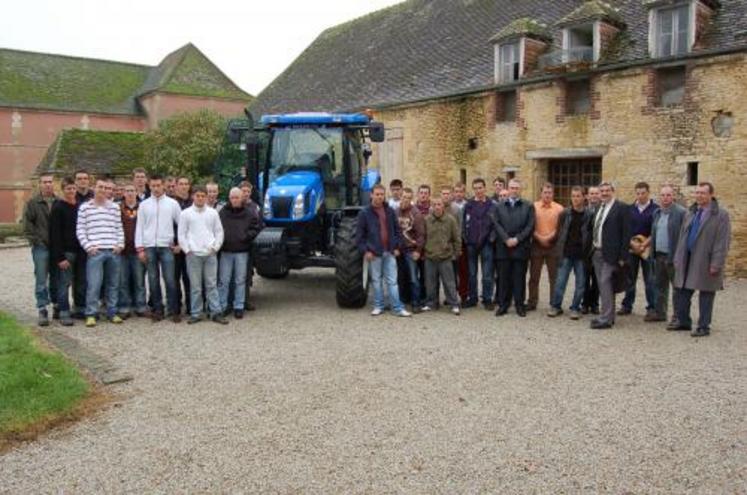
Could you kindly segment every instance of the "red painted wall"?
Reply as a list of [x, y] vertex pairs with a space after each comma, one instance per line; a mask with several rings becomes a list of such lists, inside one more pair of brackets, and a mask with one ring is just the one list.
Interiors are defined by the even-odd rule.
[[170, 117], [176, 113], [197, 111], [203, 109], [210, 109], [215, 111], [226, 117], [240, 117], [244, 115], [244, 110], [248, 104], [248, 102], [236, 100], [222, 100], [200, 97], [196, 97], [163, 93], [152, 93], [141, 98], [140, 101], [146, 112], [148, 125], [149, 128], [156, 128], [159, 121]]

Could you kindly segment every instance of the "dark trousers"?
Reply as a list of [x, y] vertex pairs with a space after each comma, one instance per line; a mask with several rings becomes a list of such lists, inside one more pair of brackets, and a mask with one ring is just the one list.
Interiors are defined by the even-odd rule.
[[676, 297], [677, 293], [673, 286], [674, 276], [675, 272], [673, 263], [669, 262], [667, 254], [656, 253], [655, 262], [655, 276], [657, 293], [656, 298], [656, 315], [666, 320], [668, 311], [668, 304], [670, 289], [672, 287], [672, 300], [673, 316], [676, 315], [677, 307]]
[[539, 286], [543, 265], [547, 265], [549, 279], [550, 295], [554, 294], [559, 261], [555, 247], [542, 247], [533, 245], [531, 249], [530, 268], [529, 289], [528, 306], [535, 307], [538, 305], [539, 297]]
[[590, 310], [599, 310], [599, 289], [596, 274], [594, 270], [590, 259], [585, 261], [585, 267], [586, 279], [584, 296], [582, 306]]
[[[675, 300], [678, 307], [676, 313], [679, 324], [688, 327], [692, 327], [692, 321], [690, 313], [692, 298], [695, 291], [691, 289], [676, 289], [676, 296]], [[697, 328], [702, 329], [710, 329], [715, 298], [715, 292], [709, 291], [699, 291], [699, 316]]]
[[637, 256], [630, 256], [630, 267], [632, 271], [631, 284], [627, 289], [622, 303], [622, 307], [628, 310], [632, 310], [636, 296], [636, 287], [639, 270], [642, 274], [644, 283], [646, 302], [646, 312], [654, 311], [656, 307], [656, 283], [654, 273], [654, 261], [650, 258], [645, 260]]
[[516, 309], [523, 307], [525, 298], [526, 288], [526, 276], [528, 261], [524, 259], [518, 260], [506, 259], [502, 259], [498, 261], [500, 269], [499, 272], [499, 303], [502, 309], [507, 309], [510, 304], [512, 296]]
[[191, 305], [190, 298], [191, 291], [186, 262], [186, 256], [182, 251], [174, 256], [175, 268], [177, 314], [180, 314], [182, 309], [182, 305], [183, 303], [187, 314], [191, 314]]
[[469, 297], [468, 301], [471, 303], [477, 303], [478, 299], [478, 263], [479, 261], [482, 278], [482, 302], [485, 304], [491, 303], [493, 298], [493, 260], [494, 254], [492, 245], [486, 243], [480, 248], [473, 245], [468, 245], [467, 247], [469, 274]]
[[86, 275], [87, 257], [87, 253], [81, 249], [75, 253], [75, 262], [73, 273], [73, 279], [72, 283], [73, 289], [73, 313], [80, 315], [84, 314], [86, 303], [87, 281]]
[[467, 250], [463, 248], [461, 255], [455, 262], [455, 272], [457, 275], [457, 285], [458, 293], [462, 301], [467, 301], [469, 294], [469, 267], [467, 254]]

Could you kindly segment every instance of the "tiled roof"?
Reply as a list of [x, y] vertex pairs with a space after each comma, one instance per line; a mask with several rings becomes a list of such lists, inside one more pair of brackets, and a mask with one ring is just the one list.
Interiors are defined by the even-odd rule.
[[561, 27], [589, 21], [600, 20], [604, 20], [618, 26], [624, 26], [625, 24], [622, 17], [617, 9], [610, 4], [602, 0], [588, 0], [572, 12], [558, 21], [556, 25]]
[[229, 79], [192, 44], [188, 44], [166, 57], [159, 65], [154, 67], [109, 61], [6, 49], [0, 49], [0, 106], [138, 115], [140, 110], [136, 100], [140, 95], [153, 91], [159, 91], [189, 95], [239, 99], [250, 101], [252, 97], [240, 89]]
[[[555, 48], [562, 46], [562, 30], [555, 24], [588, 2], [580, 0], [410, 0], [326, 30], [278, 77], [249, 105], [255, 114], [300, 111], [343, 111], [416, 101], [488, 87], [493, 84], [493, 51], [490, 40], [496, 33], [518, 19], [530, 18], [549, 26]], [[612, 57], [605, 57], [604, 64], [630, 63], [648, 59], [648, 8], [642, 0], [606, 0], [625, 25]], [[706, 49], [729, 48], [747, 48], [747, 0], [722, 0], [702, 43]]]
[[522, 36], [528, 36], [543, 39], [553, 39], [547, 26], [531, 18], [521, 18], [513, 21], [496, 33], [489, 41], [496, 42]]
[[61, 131], [53, 144], [49, 147], [45, 156], [37, 167], [36, 173], [52, 173], [61, 175], [73, 173], [77, 169], [84, 168], [95, 175], [113, 175], [118, 176], [128, 174], [135, 168], [144, 166], [144, 134], [135, 132], [117, 132], [71, 129]]

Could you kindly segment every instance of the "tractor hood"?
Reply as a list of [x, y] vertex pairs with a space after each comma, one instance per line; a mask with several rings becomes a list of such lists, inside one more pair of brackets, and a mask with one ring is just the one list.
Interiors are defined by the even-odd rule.
[[[270, 183], [264, 199], [263, 209], [265, 218], [280, 221], [302, 221], [312, 219], [323, 201], [323, 185], [319, 173], [315, 171], [293, 171], [278, 177]], [[303, 204], [302, 214], [299, 208]]]

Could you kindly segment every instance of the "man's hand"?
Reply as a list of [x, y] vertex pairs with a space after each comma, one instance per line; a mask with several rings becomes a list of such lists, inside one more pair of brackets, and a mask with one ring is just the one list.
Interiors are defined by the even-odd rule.
[[138, 258], [143, 264], [147, 264], [148, 258], [147, 259], [147, 254], [144, 250], [139, 252], [138, 253]]
[[399, 257], [401, 253], [400, 253], [399, 249], [395, 249], [393, 250], [393, 254], [395, 257]]
[[95, 256], [99, 251], [98, 247], [94, 246], [93, 247], [89, 247], [86, 252], [90, 256]]
[[510, 248], [516, 247], [518, 244], [518, 239], [514, 237], [513, 237], [511, 238], [510, 238], [506, 241], [506, 245]]
[[374, 253], [373, 253], [369, 251], [365, 253], [364, 258], [365, 260], [369, 262], [373, 260], [375, 257]]
[[64, 260], [60, 262], [59, 261], [58, 266], [59, 268], [64, 271], [69, 269], [70, 267], [70, 263], [66, 260]]
[[121, 246], [115, 246], [112, 251], [113, 251], [114, 254], [119, 254], [123, 251], [123, 247]]
[[175, 245], [171, 246], [171, 251], [175, 254], [179, 254], [181, 251], [181, 249], [179, 245]]
[[412, 256], [413, 260], [418, 261], [420, 258], [420, 253], [418, 251], [414, 251], [412, 254]]
[[716, 267], [712, 266], [710, 267], [709, 268], [709, 272], [710, 276], [714, 277], [719, 275], [720, 271], [720, 269]]

